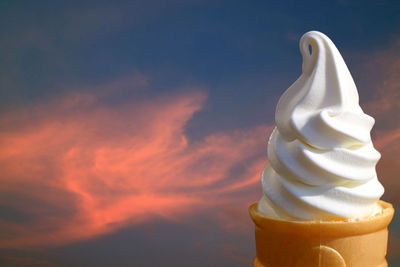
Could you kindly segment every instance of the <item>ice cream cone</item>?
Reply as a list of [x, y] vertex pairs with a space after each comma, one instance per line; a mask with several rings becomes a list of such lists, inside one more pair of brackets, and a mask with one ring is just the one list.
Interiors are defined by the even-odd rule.
[[257, 211], [257, 203], [250, 206], [249, 211], [252, 219], [256, 226], [255, 232], [257, 256], [254, 261], [254, 267], [312, 267], [316, 266], [323, 267], [380, 267], [387, 266], [386, 257], [388, 233], [387, 227], [392, 219], [394, 212], [392, 205], [383, 201], [378, 201], [383, 209], [381, 213], [361, 220], [347, 221], [289, 221], [271, 218], [264, 216]]

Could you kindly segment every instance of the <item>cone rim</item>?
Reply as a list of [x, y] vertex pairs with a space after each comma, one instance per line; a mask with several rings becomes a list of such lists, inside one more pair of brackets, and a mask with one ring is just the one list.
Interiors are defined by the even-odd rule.
[[252, 219], [256, 226], [257, 227], [263, 229], [273, 229], [277, 232], [283, 232], [285, 233], [290, 232], [295, 235], [314, 236], [321, 236], [321, 232], [325, 236], [343, 236], [367, 234], [387, 228], [393, 217], [394, 211], [392, 204], [381, 200], [377, 201], [382, 208], [382, 212], [376, 215], [367, 217], [360, 220], [329, 220], [325, 221], [321, 220], [317, 221], [292, 221], [269, 217], [258, 212], [258, 203], [252, 204], [249, 208], [249, 212]]

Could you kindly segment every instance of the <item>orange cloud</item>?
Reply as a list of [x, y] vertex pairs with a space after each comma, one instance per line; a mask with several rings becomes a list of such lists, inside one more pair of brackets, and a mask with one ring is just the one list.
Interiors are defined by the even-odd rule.
[[400, 152], [400, 127], [393, 130], [378, 131], [376, 141], [374, 142], [377, 149], [381, 152], [382, 156], [377, 166], [377, 171], [379, 179], [382, 183], [385, 189], [384, 198], [397, 206], [400, 206], [400, 198], [398, 192], [400, 192], [400, 182], [398, 178], [398, 169], [397, 169], [400, 164], [399, 154]]
[[[201, 110], [206, 97], [202, 91], [191, 89], [185, 93], [166, 94], [153, 97], [143, 94], [112, 102], [106, 99], [114, 96], [115, 89], [122, 90], [129, 95], [131, 86], [144, 89], [149, 85], [145, 76], [128, 77], [88, 90], [84, 93], [71, 93], [4, 114], [0, 118], [0, 247], [17, 248], [41, 245], [62, 244], [106, 234], [128, 225], [143, 223], [160, 217], [178, 221], [201, 211], [207, 212], [216, 219], [224, 230], [240, 231], [247, 234], [251, 223], [247, 213], [247, 206], [260, 197], [259, 175], [266, 160], [266, 139], [272, 126], [260, 126], [242, 130], [214, 133], [201, 140], [189, 140], [185, 133], [185, 128], [195, 112]], [[398, 99], [399, 78], [395, 75], [399, 65], [396, 49], [381, 53], [371, 59], [371, 65], [382, 64], [374, 79], [385, 85], [385, 90], [376, 91], [374, 100], [367, 104], [367, 112], [377, 118], [375, 147], [383, 154], [377, 168], [379, 178], [386, 188], [385, 198], [400, 206], [398, 178], [396, 166], [400, 165], [398, 157], [400, 149], [400, 126], [397, 119]]]
[[[110, 232], [127, 225], [145, 222], [160, 216], [172, 220], [177, 220], [205, 208], [219, 206], [238, 206], [245, 211], [249, 201], [256, 200], [259, 196], [240, 195], [241, 191], [258, 186], [260, 172], [264, 163], [266, 130], [271, 127], [262, 126], [240, 131], [215, 133], [199, 141], [189, 141], [183, 130], [194, 113], [202, 108], [206, 96], [200, 90], [124, 101], [118, 104], [106, 104], [104, 90], [98, 93], [72, 93], [44, 103], [31, 106], [2, 116], [0, 132], [0, 206], [5, 208], [0, 221], [0, 247], [24, 247], [53, 244], [62, 244]], [[224, 225], [228, 221], [221, 216]]]
[[386, 49], [378, 51], [371, 55], [367, 65], [367, 69], [369, 80], [368, 84], [365, 84], [367, 90], [373, 92], [373, 96], [370, 101], [366, 105], [366, 112], [370, 114], [376, 119], [374, 144], [381, 153], [382, 157], [377, 166], [378, 177], [385, 187], [385, 191], [384, 198], [400, 207], [400, 199], [397, 194], [400, 190], [400, 185], [396, 169], [400, 164], [399, 156], [400, 150], [400, 118], [399, 114], [400, 104], [400, 39], [397, 39]]
[[369, 83], [365, 85], [375, 94], [371, 100], [366, 106], [367, 111], [377, 119], [377, 126], [392, 129], [400, 126], [400, 118], [398, 110], [400, 109], [400, 75], [399, 77], [400, 69], [400, 38], [390, 45], [389, 49], [381, 50], [372, 55], [367, 65], [367, 69], [369, 78]]

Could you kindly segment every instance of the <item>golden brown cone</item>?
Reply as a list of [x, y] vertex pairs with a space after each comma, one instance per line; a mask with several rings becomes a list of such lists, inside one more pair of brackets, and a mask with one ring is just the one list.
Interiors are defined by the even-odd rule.
[[288, 221], [267, 217], [257, 212], [257, 202], [249, 207], [250, 215], [256, 226], [255, 232], [257, 256], [254, 261], [254, 267], [376, 267], [382, 267], [387, 266], [386, 257], [388, 233], [387, 227], [393, 218], [394, 210], [391, 204], [380, 200], [379, 204], [384, 208], [380, 214], [363, 219], [359, 221]]

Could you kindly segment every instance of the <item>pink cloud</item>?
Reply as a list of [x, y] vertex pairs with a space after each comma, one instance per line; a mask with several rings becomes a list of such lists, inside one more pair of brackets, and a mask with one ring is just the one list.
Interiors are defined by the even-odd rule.
[[[266, 160], [266, 139], [272, 127], [264, 125], [242, 130], [214, 133], [199, 140], [189, 140], [185, 133], [185, 128], [195, 112], [202, 109], [206, 96], [201, 89], [188, 88], [186, 94], [182, 91], [167, 95], [132, 97], [118, 104], [110, 104], [103, 100], [112, 97], [116, 89], [129, 93], [131, 87], [147, 90], [148, 84], [146, 77], [128, 75], [122, 79], [87, 90], [83, 93], [71, 93], [5, 114], [0, 117], [0, 205], [20, 215], [23, 219], [1, 217], [0, 222], [0, 247], [12, 247], [17, 248], [41, 245], [62, 244], [106, 234], [125, 226], [146, 222], [161, 217], [169, 220], [180, 221], [199, 212], [207, 212], [227, 231], [247, 233], [250, 223], [246, 207], [260, 197], [259, 175]], [[376, 117], [377, 122], [384, 121], [393, 127], [377, 129], [374, 144], [383, 155], [377, 169], [379, 178], [386, 188], [385, 198], [396, 204], [400, 203], [397, 193], [400, 188], [397, 177], [398, 156], [400, 149], [400, 134], [397, 115], [399, 79], [396, 75], [399, 64], [396, 49], [378, 54], [371, 59], [371, 66], [381, 66], [373, 78], [385, 85], [385, 90], [376, 90], [375, 99], [367, 104], [367, 112]]]
[[376, 119], [374, 144], [381, 153], [382, 157], [377, 166], [377, 171], [379, 179], [383, 184], [385, 188], [384, 198], [392, 202], [397, 205], [400, 205], [400, 199], [397, 194], [400, 190], [400, 184], [398, 181], [397, 168], [400, 164], [399, 156], [400, 150], [400, 118], [399, 114], [400, 104], [400, 39], [396, 39], [387, 49], [380, 50], [372, 54], [368, 54], [369, 60], [367, 64], [367, 71], [370, 82], [365, 85], [367, 90], [373, 91], [373, 96], [370, 101], [366, 103], [366, 112], [370, 114]]
[[[0, 247], [26, 247], [40, 245], [61, 244], [89, 238], [114, 231], [120, 227], [148, 221], [160, 217], [178, 221], [183, 217], [211, 207], [238, 207], [246, 213], [246, 207], [260, 196], [240, 196], [239, 192], [258, 186], [260, 172], [265, 161], [260, 155], [264, 154], [266, 133], [271, 127], [261, 126], [250, 129], [212, 134], [199, 141], [189, 141], [183, 130], [194, 113], [202, 108], [206, 95], [200, 91], [192, 90], [187, 93], [179, 93], [126, 101], [119, 105], [111, 105], [104, 102], [108, 90], [101, 90], [97, 93], [71, 93], [41, 104], [34, 105], [2, 116], [0, 134], [0, 191], [3, 196], [1, 204], [27, 217], [26, 221], [0, 219]], [[238, 227], [226, 223], [230, 219], [218, 214], [224, 227]], [[239, 164], [242, 168], [240, 175], [233, 171]]]
[[400, 182], [398, 178], [398, 169], [397, 169], [400, 164], [399, 154], [400, 152], [400, 127], [393, 130], [378, 131], [376, 140], [374, 143], [376, 147], [381, 153], [382, 156], [377, 166], [377, 171], [379, 180], [381, 181], [385, 189], [384, 198], [393, 203], [397, 206], [400, 206], [400, 198], [398, 194], [400, 190]]
[[389, 128], [393, 128], [393, 126], [399, 126], [400, 117], [398, 111], [400, 108], [400, 75], [399, 77], [400, 69], [400, 38], [392, 43], [388, 49], [381, 50], [373, 54], [370, 59], [367, 65], [367, 70], [369, 75], [370, 83], [365, 86], [372, 87], [371, 91], [375, 93], [373, 97], [366, 107], [367, 111], [377, 118], [379, 123], [382, 121]]

